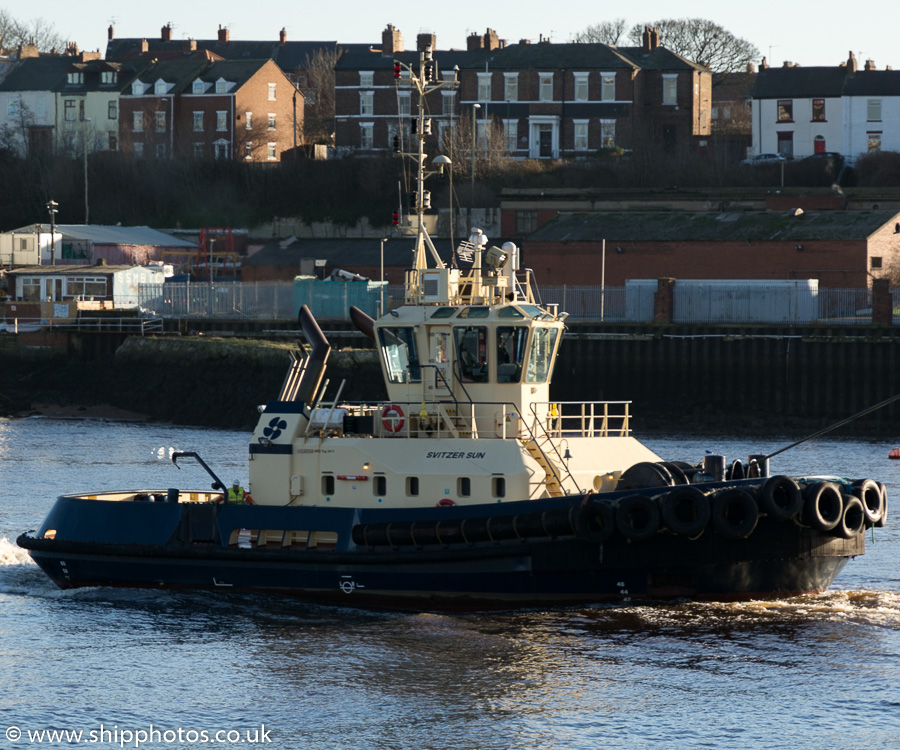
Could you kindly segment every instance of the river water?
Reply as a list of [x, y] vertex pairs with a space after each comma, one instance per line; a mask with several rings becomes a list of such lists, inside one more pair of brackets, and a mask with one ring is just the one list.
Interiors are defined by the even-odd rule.
[[[57, 590], [13, 541], [19, 532], [37, 527], [58, 493], [85, 490], [208, 486], [208, 478], [190, 461], [179, 471], [168, 461], [171, 450], [198, 450], [224, 480], [246, 479], [247, 433], [111, 422], [28, 419], [0, 421], [0, 749], [32, 747], [246, 748], [254, 745], [301, 750], [519, 750], [523, 748], [763, 748], [799, 750], [900, 748], [900, 512], [870, 538], [866, 555], [850, 562], [829, 592], [819, 596], [741, 604], [643, 603], [546, 611], [453, 615], [350, 611], [266, 595], [98, 589]], [[800, 446], [773, 459], [772, 473], [825, 473], [882, 480], [900, 508], [900, 462], [887, 460], [890, 443], [826, 438]], [[772, 451], [796, 439], [690, 438], [654, 434], [643, 441], [665, 459], [697, 462], [708, 450], [734, 458]]]

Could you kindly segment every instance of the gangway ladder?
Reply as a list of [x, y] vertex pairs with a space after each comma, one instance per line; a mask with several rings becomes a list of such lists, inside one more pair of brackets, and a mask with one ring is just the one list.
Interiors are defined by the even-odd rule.
[[280, 391], [278, 401], [295, 401], [303, 374], [307, 368], [308, 357], [299, 350], [292, 349], [289, 353], [291, 358], [291, 364]]
[[544, 471], [546, 476], [545, 485], [549, 496], [554, 497], [564, 496], [565, 492], [561, 484], [559, 471], [534, 438], [523, 440], [524, 446], [530, 455], [534, 458]]

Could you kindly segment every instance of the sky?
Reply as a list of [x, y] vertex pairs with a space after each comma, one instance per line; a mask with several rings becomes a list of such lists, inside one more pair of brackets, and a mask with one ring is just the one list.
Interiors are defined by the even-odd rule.
[[381, 32], [389, 22], [402, 31], [407, 49], [414, 49], [416, 34], [427, 31], [437, 34], [438, 49], [465, 48], [467, 34], [491, 28], [510, 43], [543, 37], [562, 44], [588, 26], [621, 17], [631, 26], [668, 18], [704, 18], [755, 45], [772, 66], [788, 61], [805, 66], [835, 66], [846, 60], [851, 49], [861, 64], [871, 58], [879, 69], [889, 66], [900, 70], [900, 48], [894, 23], [899, 15], [895, 5], [884, 0], [871, 0], [857, 10], [835, 0], [813, 3], [790, 0], [757, 0], [739, 3], [726, 0], [696, 0], [674, 3], [670, 0], [632, 0], [617, 10], [593, 0], [567, 0], [559, 5], [545, 0], [455, 0], [451, 2], [417, 2], [397, 0], [382, 6], [368, 1], [299, 3], [295, 0], [266, 0], [257, 7], [242, 0], [195, 1], [173, 0], [112, 3], [107, 0], [44, 0], [38, 3], [21, 0], [3, 0], [0, 7], [18, 21], [27, 22], [39, 18], [50, 23], [62, 36], [76, 42], [80, 49], [105, 51], [108, 25], [113, 24], [116, 38], [159, 37], [161, 27], [171, 22], [174, 38], [214, 39], [220, 25], [227, 27], [233, 40], [275, 40], [284, 26], [289, 40], [327, 41], [380, 44]]

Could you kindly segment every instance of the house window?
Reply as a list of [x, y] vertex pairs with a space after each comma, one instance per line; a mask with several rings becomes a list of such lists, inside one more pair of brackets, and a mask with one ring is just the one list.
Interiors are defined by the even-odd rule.
[[867, 135], [867, 150], [869, 153], [880, 152], [882, 144], [882, 132], [869, 132]]
[[143, 113], [139, 111], [133, 112], [133, 127], [132, 125], [133, 132], [143, 132]]
[[826, 120], [825, 113], [825, 99], [812, 99], [812, 121], [819, 122], [823, 122]]
[[491, 101], [491, 73], [478, 73], [478, 89], [477, 100], [483, 102]]
[[132, 95], [139, 96], [143, 94], [144, 88], [144, 84], [139, 81], [135, 81], [132, 85]]
[[245, 159], [252, 159], [253, 145], [252, 141], [246, 141], [245, 144]]
[[216, 94], [224, 94], [228, 92], [228, 82], [222, 79], [216, 81], [215, 88]]
[[539, 73], [539, 100], [544, 102], [553, 101], [553, 73]]
[[108, 143], [107, 147], [110, 152], [117, 152], [117, 134], [114, 132], [108, 132]]
[[615, 131], [615, 120], [600, 120], [600, 147], [606, 149], [614, 148], [616, 144]]
[[588, 149], [588, 129], [589, 121], [585, 120], [581, 121], [576, 120], [574, 123], [574, 148], [578, 151], [583, 151]]
[[36, 301], [41, 299], [41, 280], [38, 278], [22, 278], [21, 282], [22, 296], [22, 301]]
[[793, 132], [790, 131], [786, 132], [777, 132], [778, 153], [788, 158], [793, 158], [794, 154]]
[[360, 87], [370, 87], [374, 86], [374, 71], [359, 71], [359, 83]]
[[166, 159], [166, 143], [160, 143], [156, 145], [156, 158], [161, 159]]
[[155, 131], [158, 133], [164, 133], [166, 130], [166, 113], [163, 111], [157, 111], [154, 113], [155, 117]]
[[204, 90], [204, 85], [202, 81], [198, 79], [193, 82], [192, 87], [192, 93], [196, 95], [203, 94]]
[[101, 71], [101, 83], [107, 85], [111, 85], [117, 82], [117, 71]]
[[277, 160], [276, 143], [270, 141], [267, 145], [267, 160], [272, 161]]
[[504, 127], [505, 145], [506, 151], [511, 152], [517, 150], [518, 120], [504, 120]]
[[881, 121], [882, 117], [882, 99], [869, 99], [867, 102], [867, 121]]
[[276, 130], [276, 113], [268, 113], [268, 130]]
[[663, 75], [663, 83], [662, 105], [677, 105], [677, 75]]
[[144, 154], [144, 143], [133, 143], [133, 151], [135, 158], [142, 158]]
[[373, 102], [374, 94], [370, 91], [365, 92], [360, 92], [359, 96], [360, 100], [360, 115], [374, 115]]
[[575, 101], [587, 101], [589, 97], [589, 91], [588, 87], [589, 77], [589, 73], [574, 73], [574, 97]]
[[216, 130], [219, 132], [227, 130], [227, 111], [216, 111]]
[[518, 235], [527, 235], [537, 230], [537, 210], [518, 210], [516, 213], [516, 231]]
[[220, 139], [220, 140], [215, 141], [214, 145], [215, 151], [215, 157], [218, 161], [218, 159], [227, 159], [229, 155], [228, 152], [229, 144], [227, 140]]
[[67, 75], [67, 80], [68, 84], [75, 84], [80, 85], [84, 83], [84, 77], [83, 72], [77, 71], [79, 72], [69, 72]]
[[882, 269], [882, 257], [872, 256], [870, 260], [871, 260], [871, 269]]
[[117, 101], [108, 101], [108, 120], [117, 120]]
[[205, 152], [204, 143], [200, 142], [193, 142], [193, 154], [194, 158], [204, 158]]
[[360, 150], [371, 150], [374, 146], [374, 127], [373, 123], [360, 123]]
[[455, 101], [456, 92], [452, 91], [443, 91], [443, 107], [442, 111], [444, 115], [453, 115], [455, 112]]
[[76, 105], [75, 100], [69, 99], [65, 100], [64, 109], [64, 117], [66, 121], [76, 121]]
[[9, 97], [7, 100], [7, 118], [15, 118], [18, 114], [18, 100], [14, 97]]
[[193, 132], [202, 132], [204, 128], [203, 123], [203, 111], [193, 111]]
[[409, 116], [411, 112], [411, 101], [409, 92], [398, 92], [398, 114], [401, 116]]
[[166, 94], [167, 90], [167, 86], [166, 82], [161, 80], [156, 82], [154, 89], [154, 94], [158, 96]]
[[615, 73], [601, 73], [601, 101], [611, 101], [615, 100]]
[[276, 100], [276, 83], [268, 83], [268, 100], [272, 101]]
[[793, 100], [777, 100], [777, 122], [793, 122]]
[[245, 114], [245, 130], [252, 130], [252, 112], [248, 111]]
[[518, 101], [518, 73], [504, 73], [504, 97], [506, 101]]

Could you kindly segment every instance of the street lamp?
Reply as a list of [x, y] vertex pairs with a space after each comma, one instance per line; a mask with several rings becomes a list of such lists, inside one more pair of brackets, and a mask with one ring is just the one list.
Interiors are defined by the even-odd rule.
[[55, 265], [55, 217], [58, 211], [58, 203], [52, 200], [51, 200], [45, 205], [50, 215], [51, 231], [51, 265]]
[[384, 295], [384, 243], [389, 241], [390, 237], [382, 237], [380, 244], [381, 253], [380, 251], [380, 276], [381, 284], [379, 289], [380, 293], [379, 310], [379, 318], [384, 314], [384, 303], [383, 299]]

